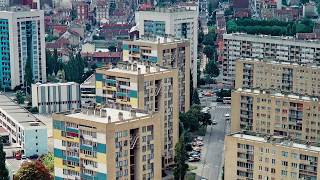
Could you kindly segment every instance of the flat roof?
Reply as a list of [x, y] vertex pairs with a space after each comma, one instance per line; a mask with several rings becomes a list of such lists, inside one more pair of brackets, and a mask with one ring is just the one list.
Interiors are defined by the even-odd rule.
[[[306, 144], [302, 144], [293, 142], [290, 146], [289, 145], [288, 141], [284, 140], [280, 141], [282, 142], [278, 142], [274, 143], [283, 146], [289, 147], [301, 149], [305, 150], [312, 151], [320, 152], [320, 147], [314, 146], [307, 146]], [[236, 134], [230, 135], [233, 137], [247, 140], [259, 142], [264, 143], [268, 143], [268, 141], [263, 137], [256, 136], [244, 134], [238, 133]], [[284, 137], [279, 137], [282, 138]], [[271, 141], [270, 142], [271, 144]]]
[[159, 36], [155, 37], [145, 36], [140, 37], [142, 38], [132, 41], [135, 42], [139, 42], [148, 43], [157, 44], [161, 43], [159, 44], [173, 43], [177, 43], [187, 41], [187, 39], [183, 40], [185, 39], [183, 39], [172, 37], [163, 37]]
[[309, 96], [298, 94], [293, 93], [289, 94], [285, 94], [275, 91], [277, 90], [271, 89], [262, 90], [260, 89], [247, 89], [239, 88], [234, 91], [236, 92], [240, 92], [256, 95], [263, 94], [276, 97], [281, 97], [293, 99], [299, 100], [310, 101], [319, 101], [319, 99], [313, 96]]
[[33, 127], [37, 127], [41, 126], [46, 127], [44, 123], [42, 122], [32, 114], [28, 111], [19, 105], [7, 96], [1, 93], [0, 94], [0, 111], [7, 116], [13, 121], [20, 124], [20, 126], [27, 128]]
[[[139, 118], [144, 117], [150, 115], [146, 113], [136, 112], [135, 111], [135, 116], [133, 116], [131, 115], [131, 111], [125, 110], [121, 110], [113, 108], [102, 108], [101, 110], [107, 113], [105, 117], [101, 117], [100, 115], [100, 111], [95, 111], [95, 114], [89, 114], [85, 112], [84, 111], [65, 115], [68, 117], [82, 119], [95, 122], [102, 123], [106, 123], [104, 124], [118, 122], [122, 121], [119, 118], [119, 113], [122, 113], [123, 117], [123, 120], [127, 120]], [[112, 121], [108, 122], [108, 118], [110, 115], [111, 120]]]
[[67, 82], [63, 83], [40, 83], [32, 84], [32, 85], [44, 87], [42, 86], [61, 86], [72, 85], [76, 85], [79, 83], [73, 82]]
[[[140, 73], [142, 74], [146, 74], [155, 73], [160, 71], [161, 72], [168, 71], [168, 69], [163, 69], [165, 68], [158, 67], [158, 70], [157, 67], [148, 65], [140, 64], [136, 64], [137, 66], [137, 70], [133, 70], [133, 65], [129, 65], [130, 67], [130, 69], [127, 69], [118, 67], [107, 70], [107, 71], [112, 72], [121, 73], [125, 73], [129, 74], [138, 75], [138, 69], [140, 69]], [[150, 72], [145, 71], [147, 70], [147, 66], [151, 67], [150, 68]], [[127, 64], [123, 65], [126, 66], [126, 65]]]

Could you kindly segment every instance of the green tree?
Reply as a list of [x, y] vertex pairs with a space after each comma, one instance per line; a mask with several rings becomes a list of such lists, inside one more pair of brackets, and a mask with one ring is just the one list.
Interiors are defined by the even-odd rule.
[[213, 60], [209, 60], [209, 61], [206, 66], [205, 69], [205, 73], [209, 75], [211, 78], [219, 76], [220, 72], [220, 71], [215, 61]]
[[207, 57], [207, 58], [212, 59], [214, 59], [216, 55], [216, 48], [215, 50], [214, 46], [208, 45], [204, 47], [203, 52]]
[[109, 15], [113, 15], [116, 8], [116, 4], [112, 2], [111, 4], [110, 2], [109, 11]]
[[113, 45], [111, 45], [108, 47], [108, 51], [109, 50], [112, 52], [116, 52], [117, 51], [117, 47]]
[[32, 61], [30, 55], [29, 57], [28, 55], [27, 60], [25, 67], [25, 81], [26, 87], [30, 87], [33, 82], [33, 74], [32, 65]]
[[69, 81], [80, 83], [83, 81], [84, 76], [84, 72], [85, 64], [86, 64], [84, 60], [81, 56], [79, 52], [78, 54], [69, 56], [70, 60], [66, 63], [64, 67], [65, 77], [66, 80]]
[[186, 164], [186, 163], [188, 156], [187, 152], [185, 148], [185, 140], [184, 133], [182, 133], [180, 137], [178, 142], [175, 147], [175, 162], [174, 175], [174, 179], [177, 180], [183, 180], [188, 169], [188, 164]]
[[54, 172], [54, 155], [51, 153], [49, 153], [47, 154], [42, 157], [41, 158], [42, 163], [45, 165], [48, 170], [52, 173]]
[[72, 21], [76, 19], [77, 19], [77, 9], [76, 8], [72, 8], [71, 12], [70, 13]]
[[7, 167], [6, 169], [6, 164], [5, 162], [6, 160], [5, 156], [6, 158], [6, 154], [3, 150], [3, 143], [0, 137], [0, 180], [9, 180], [9, 173]]
[[195, 104], [200, 104], [200, 101], [197, 89], [194, 89], [192, 97], [192, 105]]
[[40, 161], [36, 160], [37, 161], [28, 161], [23, 163], [18, 171], [16, 175], [17, 179], [24, 180], [53, 180], [53, 178], [49, 171]]
[[216, 38], [217, 36], [214, 30], [210, 30], [212, 31], [208, 31], [210, 32], [204, 36], [203, 44], [205, 45], [209, 45], [214, 46], [215, 44]]
[[18, 104], [24, 104], [25, 98], [22, 91], [20, 90], [16, 92], [16, 99]]

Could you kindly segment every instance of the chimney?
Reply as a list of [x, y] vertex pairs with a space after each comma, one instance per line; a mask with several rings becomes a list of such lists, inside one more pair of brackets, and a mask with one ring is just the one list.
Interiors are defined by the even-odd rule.
[[123, 114], [124, 113], [120, 112], [119, 111], [118, 116], [119, 121], [123, 121], [124, 120], [123, 115]]
[[138, 69], [138, 75], [142, 74], [141, 73], [141, 69], [139, 67]]
[[135, 62], [133, 65], [133, 71], [137, 71], [137, 64]]
[[150, 65], [146, 65], [146, 73], [150, 73]]
[[130, 112], [131, 113], [131, 117], [134, 118], [136, 117], [136, 112], [133, 108]]
[[111, 116], [108, 116], [108, 123], [111, 123]]

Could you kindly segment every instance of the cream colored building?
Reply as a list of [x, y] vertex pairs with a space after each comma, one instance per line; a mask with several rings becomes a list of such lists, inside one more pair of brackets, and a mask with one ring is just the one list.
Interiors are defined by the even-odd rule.
[[299, 40], [293, 37], [286, 37], [262, 35], [252, 35], [240, 33], [234, 33], [232, 34], [223, 34], [224, 45], [223, 68], [224, 84], [234, 87], [236, 75], [237, 75], [235, 71], [236, 61], [240, 58], [246, 58], [269, 59], [273, 60], [290, 62], [305, 63], [320, 62], [320, 41], [316, 40], [311, 41], [305, 40]]
[[235, 88], [247, 88], [272, 89], [277, 90], [284, 93], [295, 93], [316, 96], [320, 96], [320, 67], [315, 65], [309, 64], [303, 64], [284, 62], [270, 61], [266, 60], [250, 59], [239, 59], [236, 63], [236, 79]]
[[54, 169], [55, 179], [94, 179], [105, 180], [110, 179], [129, 180], [138, 179], [143, 180], [152, 179], [156, 180], [161, 179], [161, 149], [160, 134], [155, 132], [160, 131], [160, 115], [157, 113], [151, 114], [138, 110], [131, 110], [131, 111], [109, 108], [97, 108], [89, 107], [86, 109], [82, 109], [81, 112], [73, 112], [57, 114], [53, 115], [54, 162]]
[[159, 8], [137, 11], [135, 14], [135, 21], [139, 30], [140, 37], [147, 36], [160, 36], [164, 37], [167, 36], [171, 36], [184, 39], [188, 39], [190, 42], [190, 50], [188, 53], [189, 61], [190, 66], [187, 68], [190, 68], [193, 76], [193, 87], [196, 88], [197, 86], [197, 77], [198, 39], [198, 24], [199, 14], [198, 7], [193, 6], [191, 7], [177, 7], [173, 6], [171, 7], [167, 7]]
[[119, 63], [117, 67], [109, 69], [103, 68], [96, 70], [96, 102], [99, 104], [118, 104], [123, 108], [137, 108], [146, 110], [150, 112], [159, 112], [161, 116], [160, 118], [161, 122], [160, 124], [162, 145], [162, 156], [164, 165], [170, 165], [174, 163], [174, 149], [179, 137], [179, 120], [178, 75], [178, 69], [168, 69], [157, 66], [152, 66], [135, 62], [133, 63]]
[[299, 180], [303, 179], [314, 180], [320, 179], [320, 168], [318, 167], [320, 155], [320, 148], [307, 144], [299, 144], [287, 139], [275, 136], [263, 137], [255, 135], [249, 135], [236, 133], [225, 137], [225, 168], [224, 175], [226, 180]]
[[178, 79], [179, 83], [179, 109], [181, 112], [185, 112], [189, 110], [190, 106], [190, 55], [190, 49], [189, 42], [184, 40], [176, 39], [169, 37], [168, 38], [158, 37], [154, 38], [150, 37], [145, 37], [138, 40], [128, 41], [123, 41], [123, 61], [135, 62], [136, 61], [144, 62], [148, 62], [160, 65], [170, 69], [175, 68], [179, 70], [179, 75]]
[[289, 136], [296, 139], [306, 140], [313, 142], [320, 142], [320, 104], [318, 98], [315, 98], [307, 96], [300, 96], [292, 94], [283, 94], [259, 90], [238, 89], [232, 92], [231, 124], [231, 132], [238, 132], [242, 130], [264, 134], [283, 136]]

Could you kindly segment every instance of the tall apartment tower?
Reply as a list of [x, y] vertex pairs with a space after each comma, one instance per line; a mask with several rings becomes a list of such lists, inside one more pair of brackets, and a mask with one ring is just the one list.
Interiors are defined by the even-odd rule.
[[229, 86], [234, 87], [236, 74], [235, 71], [236, 60], [242, 58], [252, 58], [270, 60], [290, 62], [305, 63], [320, 62], [320, 43], [316, 41], [311, 41], [299, 40], [292, 37], [279, 37], [263, 35], [253, 35], [237, 33], [232, 34], [223, 34], [224, 45], [223, 68], [224, 84]]
[[0, 76], [0, 82], [3, 87], [13, 89], [17, 86], [23, 86], [25, 83], [25, 67], [28, 61], [31, 65], [32, 73], [32, 78], [34, 82], [46, 82], [46, 68], [45, 45], [44, 18], [44, 12], [40, 10], [32, 10], [22, 7], [13, 7], [8, 11], [0, 11]]
[[109, 179], [146, 180], [156, 180], [161, 179], [161, 165], [160, 134], [156, 132], [160, 131], [160, 118], [158, 113], [149, 113], [139, 110], [130, 110], [130, 111], [107, 107], [89, 107], [76, 111], [70, 111], [66, 113], [53, 114], [54, 163], [54, 169], [55, 179], [94, 179], [105, 180]]
[[178, 69], [167, 69], [156, 66], [145, 65], [139, 62], [134, 62], [133, 64], [129, 63], [123, 64], [118, 63], [118, 67], [110, 69], [105, 69], [101, 68], [96, 70], [96, 102], [99, 104], [119, 104], [123, 109], [134, 108], [143, 109], [150, 112], [159, 112], [160, 116], [160, 129], [157, 133], [161, 134], [161, 145], [162, 165], [165, 167], [174, 163], [174, 148], [176, 143], [178, 142], [179, 132], [178, 90]]
[[136, 12], [135, 19], [139, 32], [140, 37], [145, 36], [161, 36], [163, 37], [168, 35], [184, 39], [190, 39], [190, 44], [191, 50], [190, 55], [191, 57], [190, 62], [193, 81], [193, 87], [197, 87], [197, 57], [198, 35], [198, 20], [199, 12], [188, 8], [169, 7], [167, 8], [157, 8], [150, 10], [140, 11]]
[[179, 75], [178, 79], [179, 83], [179, 111], [184, 112], [188, 111], [190, 107], [190, 73], [189, 69], [190, 65], [190, 55], [189, 57], [190, 49], [188, 41], [171, 38], [155, 37], [144, 37], [138, 40], [128, 41], [123, 41], [123, 61], [136, 62], [134, 61], [154, 63], [170, 69], [175, 68], [179, 70]]

